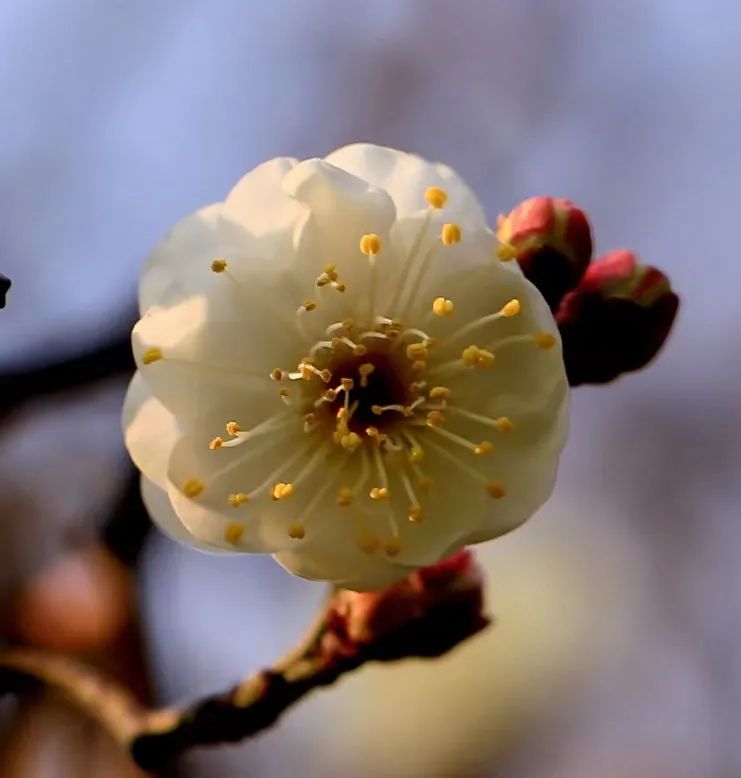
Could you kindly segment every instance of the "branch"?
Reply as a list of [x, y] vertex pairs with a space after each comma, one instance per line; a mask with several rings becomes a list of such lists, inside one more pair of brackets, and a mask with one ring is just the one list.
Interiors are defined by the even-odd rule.
[[489, 624], [483, 613], [482, 572], [471, 553], [466, 550], [443, 562], [414, 573], [405, 580], [379, 592], [361, 593], [339, 590], [334, 592], [309, 632], [296, 649], [271, 668], [256, 673], [223, 694], [208, 697], [186, 708], [151, 710], [140, 705], [127, 690], [73, 660], [37, 651], [19, 649], [0, 652], [0, 692], [19, 693], [29, 685], [42, 684], [60, 693], [102, 724], [144, 770], [160, 768], [179, 754], [195, 746], [239, 741], [255, 735], [270, 726], [294, 703], [315, 688], [330, 685], [346, 673], [370, 661], [390, 661], [411, 657], [434, 657], [442, 655]]

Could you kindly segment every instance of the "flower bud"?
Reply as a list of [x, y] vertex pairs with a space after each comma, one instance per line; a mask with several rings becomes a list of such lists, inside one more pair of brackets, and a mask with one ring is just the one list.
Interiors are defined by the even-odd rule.
[[608, 253], [589, 267], [577, 288], [565, 296], [556, 314], [563, 342], [563, 353], [570, 384], [574, 386], [585, 383], [603, 383], [613, 380], [622, 373], [641, 369], [655, 356], [668, 336], [679, 305], [679, 299], [672, 290], [667, 276], [656, 268], [638, 263], [635, 254], [626, 250], [617, 250]]
[[375, 658], [388, 660], [408, 656], [437, 656], [484, 628], [489, 622], [483, 614], [483, 572], [471, 551], [464, 549], [451, 557], [436, 564], [413, 572], [409, 577], [380, 591], [370, 592], [338, 591], [333, 605], [332, 632], [344, 636], [344, 649], [347, 653], [352, 646], [371, 650]]
[[501, 215], [498, 220], [497, 237], [500, 242], [499, 255], [502, 260], [517, 259], [525, 275], [541, 292], [551, 308], [555, 310], [565, 293], [574, 288], [582, 277], [591, 259], [592, 253], [592, 238], [590, 224], [584, 212], [567, 199], [539, 196], [522, 201], [507, 215]]

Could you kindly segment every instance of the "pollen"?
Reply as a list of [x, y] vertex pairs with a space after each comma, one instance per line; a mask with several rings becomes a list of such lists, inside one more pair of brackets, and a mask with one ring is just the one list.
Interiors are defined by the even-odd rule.
[[452, 300], [441, 297], [436, 297], [432, 304], [432, 310], [435, 315], [439, 317], [448, 317], [453, 315], [455, 307]]
[[305, 538], [306, 532], [305, 528], [302, 524], [294, 523], [289, 526], [288, 530], [288, 534], [290, 538], [299, 540]]
[[377, 501], [385, 500], [389, 498], [389, 492], [388, 488], [384, 487], [373, 487], [369, 493], [370, 498]]
[[441, 240], [444, 245], [449, 246], [459, 243], [461, 240], [462, 235], [461, 228], [459, 225], [451, 223], [447, 223], [443, 225], [441, 232]]
[[546, 332], [540, 332], [533, 335], [533, 340], [538, 347], [545, 350], [552, 348], [556, 342], [556, 338], [552, 333]]
[[214, 259], [211, 264], [211, 270], [215, 273], [219, 274], [224, 272], [227, 268], [228, 264], [225, 259]]
[[336, 501], [338, 505], [343, 506], [348, 506], [352, 504], [354, 496], [352, 490], [348, 487], [343, 487], [338, 490]]
[[430, 390], [429, 395], [430, 399], [437, 400], [446, 400], [450, 399], [452, 393], [450, 389], [446, 387], [442, 386], [435, 386]]
[[489, 441], [483, 441], [476, 445], [473, 450], [475, 455], [483, 456], [491, 454], [493, 450], [493, 444]]
[[272, 500], [281, 500], [290, 498], [295, 493], [294, 485], [290, 483], [279, 482], [273, 486], [271, 493]]
[[478, 346], [474, 345], [470, 345], [463, 350], [461, 354], [461, 358], [464, 364], [469, 367], [474, 367], [476, 364], [479, 357], [480, 350]]
[[190, 478], [183, 484], [182, 491], [185, 496], [189, 498], [194, 498], [200, 495], [204, 491], [205, 487], [204, 483], [197, 478]]
[[358, 548], [365, 553], [373, 553], [379, 548], [379, 540], [374, 536], [370, 534], [365, 534], [358, 537], [357, 542]]
[[426, 201], [431, 207], [439, 210], [445, 206], [447, 199], [447, 194], [445, 190], [439, 187], [431, 186], [426, 189], [424, 197]]
[[142, 356], [142, 363], [145, 365], [149, 365], [153, 363], [163, 359], [163, 354], [161, 349], [157, 347], [151, 347], [144, 352]]
[[389, 539], [385, 541], [383, 545], [385, 553], [390, 557], [395, 557], [401, 552], [402, 548], [402, 542], [400, 538], [395, 537]]
[[228, 503], [233, 507], [239, 507], [249, 501], [249, 498], [247, 494], [243, 492], [236, 493], [228, 494]]
[[509, 301], [501, 308], [500, 312], [503, 317], [508, 318], [513, 317], [519, 314], [521, 310], [521, 305], [519, 300], [515, 298]]
[[505, 488], [501, 483], [497, 482], [490, 482], [486, 484], [486, 488], [487, 492], [491, 498], [495, 499], [499, 499], [505, 496]]
[[356, 432], [351, 432], [340, 437], [340, 446], [351, 453], [355, 451], [363, 442], [362, 438]]
[[226, 424], [225, 428], [228, 434], [233, 437], [237, 436], [239, 433], [244, 431], [242, 427], [235, 421], [231, 421]]
[[433, 427], [442, 427], [444, 423], [445, 419], [443, 415], [440, 411], [436, 410], [431, 410], [427, 415], [426, 422], [428, 426]]
[[509, 417], [503, 416], [495, 419], [495, 426], [499, 433], [506, 436], [512, 433], [515, 429], [515, 425]]
[[368, 257], [380, 253], [381, 249], [381, 241], [378, 235], [374, 233], [367, 233], [361, 236], [359, 247], [361, 252]]
[[221, 448], [223, 444], [223, 438], [217, 436], [210, 441], [209, 446], [210, 450], [216, 450]]
[[422, 507], [416, 504], [414, 504], [409, 507], [408, 514], [408, 518], [410, 522], [414, 523], [418, 523], [422, 521], [424, 517], [424, 513]]
[[243, 524], [234, 522], [227, 525], [224, 534], [224, 539], [231, 544], [238, 544], [241, 540], [245, 532], [245, 528]]

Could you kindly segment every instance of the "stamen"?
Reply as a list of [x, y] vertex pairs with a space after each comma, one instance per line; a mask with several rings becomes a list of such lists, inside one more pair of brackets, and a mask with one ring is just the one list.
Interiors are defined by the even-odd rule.
[[211, 270], [215, 273], [223, 273], [227, 268], [228, 264], [225, 259], [214, 259], [211, 264]]
[[406, 356], [410, 361], [421, 360], [426, 360], [428, 356], [427, 346], [423, 343], [412, 343], [406, 347]]
[[359, 247], [361, 252], [362, 253], [369, 257], [376, 255], [381, 252], [381, 242], [379, 236], [374, 233], [367, 233], [361, 236]]
[[488, 441], [483, 441], [479, 443], [474, 443], [463, 437], [446, 429], [441, 426], [427, 423], [428, 428], [437, 434], [471, 451], [478, 456], [489, 455], [493, 450], [493, 445]]
[[306, 533], [304, 526], [298, 523], [292, 523], [288, 529], [288, 534], [290, 538], [299, 540], [304, 538]]
[[287, 425], [292, 418], [287, 412], [283, 411], [272, 416], [250, 429], [246, 429], [241, 426], [235, 421], [231, 421], [226, 424], [226, 431], [234, 439], [227, 441], [221, 440], [221, 443], [214, 448], [218, 449], [234, 447], [242, 445], [248, 441], [272, 431], [279, 427]]
[[223, 443], [223, 438], [217, 436], [217, 437], [213, 438], [209, 444], [209, 448], [212, 450], [216, 450], [222, 447]]
[[556, 338], [552, 333], [546, 332], [540, 332], [533, 335], [533, 340], [538, 347], [545, 350], [552, 348], [556, 342]]
[[494, 499], [500, 499], [505, 496], [506, 492], [504, 487], [501, 483], [495, 482], [489, 482], [486, 485], [487, 494]]
[[381, 486], [372, 488], [370, 492], [371, 499], [376, 500], [389, 499], [389, 481], [387, 472], [384, 464], [379, 446], [373, 447], [373, 455]]
[[451, 390], [449, 388], [442, 386], [436, 386], [431, 389], [429, 393], [429, 397], [434, 400], [438, 400], [445, 401], [449, 400], [452, 394]]
[[190, 478], [182, 485], [182, 491], [185, 496], [192, 499], [197, 497], [204, 491], [205, 487], [204, 483], [199, 478]]
[[439, 210], [443, 208], [447, 200], [447, 194], [445, 190], [439, 187], [431, 186], [425, 190], [425, 199], [432, 208]]
[[224, 538], [226, 542], [235, 545], [239, 544], [244, 534], [245, 530], [244, 524], [233, 522], [227, 525], [224, 532]]
[[425, 236], [428, 230], [431, 221], [433, 210], [429, 209], [426, 213], [422, 223], [412, 245], [406, 262], [403, 264], [401, 273], [396, 285], [396, 289], [389, 308], [391, 312], [395, 311], [400, 302], [401, 298], [405, 291], [413, 266], [414, 266]]
[[247, 494], [243, 492], [236, 493], [232, 493], [228, 495], [228, 503], [233, 507], [239, 507], [249, 501], [249, 498]]
[[358, 372], [360, 376], [360, 386], [365, 389], [368, 385], [368, 378], [376, 369], [374, 364], [370, 363], [363, 363], [358, 368]]
[[369, 320], [372, 321], [375, 316], [375, 304], [377, 280], [376, 263], [376, 256], [381, 250], [381, 242], [379, 236], [374, 233], [362, 235], [360, 242], [360, 251], [368, 257], [369, 263], [369, 296], [368, 300], [369, 310]]
[[447, 223], [443, 225], [441, 232], [441, 241], [446, 246], [450, 246], [460, 242], [462, 237], [460, 226], [457, 224]]
[[284, 388], [279, 391], [279, 396], [281, 400], [285, 405], [290, 406], [291, 404], [289, 389]]
[[490, 481], [466, 462], [457, 457], [443, 446], [438, 444], [430, 439], [427, 444], [441, 456], [449, 461], [484, 487], [488, 494], [495, 499], [499, 499], [505, 495], [505, 488], [501, 483]]
[[277, 368], [270, 372], [270, 376], [271, 380], [278, 382], [282, 381], [288, 376], [287, 372], [281, 369]]
[[400, 537], [392, 537], [384, 542], [383, 546], [386, 554], [390, 557], [394, 557], [398, 555], [402, 549], [402, 541]]
[[441, 297], [436, 297], [432, 304], [432, 312], [439, 317], [448, 317], [453, 315], [455, 307], [452, 300]]
[[278, 500], [287, 499], [293, 496], [295, 489], [293, 483], [278, 482], [272, 487], [271, 494], [272, 499], [278, 501]]
[[449, 412], [492, 427], [505, 436], [510, 434], [515, 430], [515, 426], [509, 417], [504, 416], [493, 418], [478, 414], [456, 406], [450, 405], [445, 408]]
[[410, 505], [408, 511], [408, 517], [410, 522], [417, 523], [423, 520], [423, 511], [420, 502], [417, 497], [410, 481], [406, 473], [402, 471], [400, 475], [404, 488], [410, 501]]
[[493, 322], [502, 318], [511, 318], [519, 314], [521, 310], [521, 305], [518, 299], [514, 298], [505, 304], [502, 308], [495, 312], [484, 316], [470, 322], [449, 336], [441, 343], [441, 347], [446, 346], [458, 339], [481, 327]]
[[144, 365], [149, 365], [160, 360], [164, 359], [164, 357], [161, 349], [157, 347], [151, 347], [143, 353], [141, 358]]
[[297, 315], [300, 315], [304, 313], [312, 311], [316, 309], [317, 305], [316, 301], [312, 300], [306, 300], [296, 311]]

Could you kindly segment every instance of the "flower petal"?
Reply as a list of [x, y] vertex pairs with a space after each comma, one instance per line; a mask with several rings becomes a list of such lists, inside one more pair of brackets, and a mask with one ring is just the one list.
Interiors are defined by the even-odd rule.
[[326, 161], [355, 175], [388, 192], [394, 202], [399, 219], [403, 218], [427, 207], [424, 195], [429, 186], [441, 187], [446, 191], [448, 198], [443, 211], [448, 219], [469, 226], [483, 227], [486, 223], [485, 215], [475, 195], [456, 172], [446, 165], [430, 162], [416, 155], [385, 147], [364, 143], [357, 143], [340, 148], [327, 156]]
[[167, 463], [171, 452], [181, 434], [175, 416], [151, 394], [151, 390], [138, 371], [130, 383], [124, 403], [122, 421], [125, 444], [134, 463], [146, 477], [163, 489], [167, 487]]

